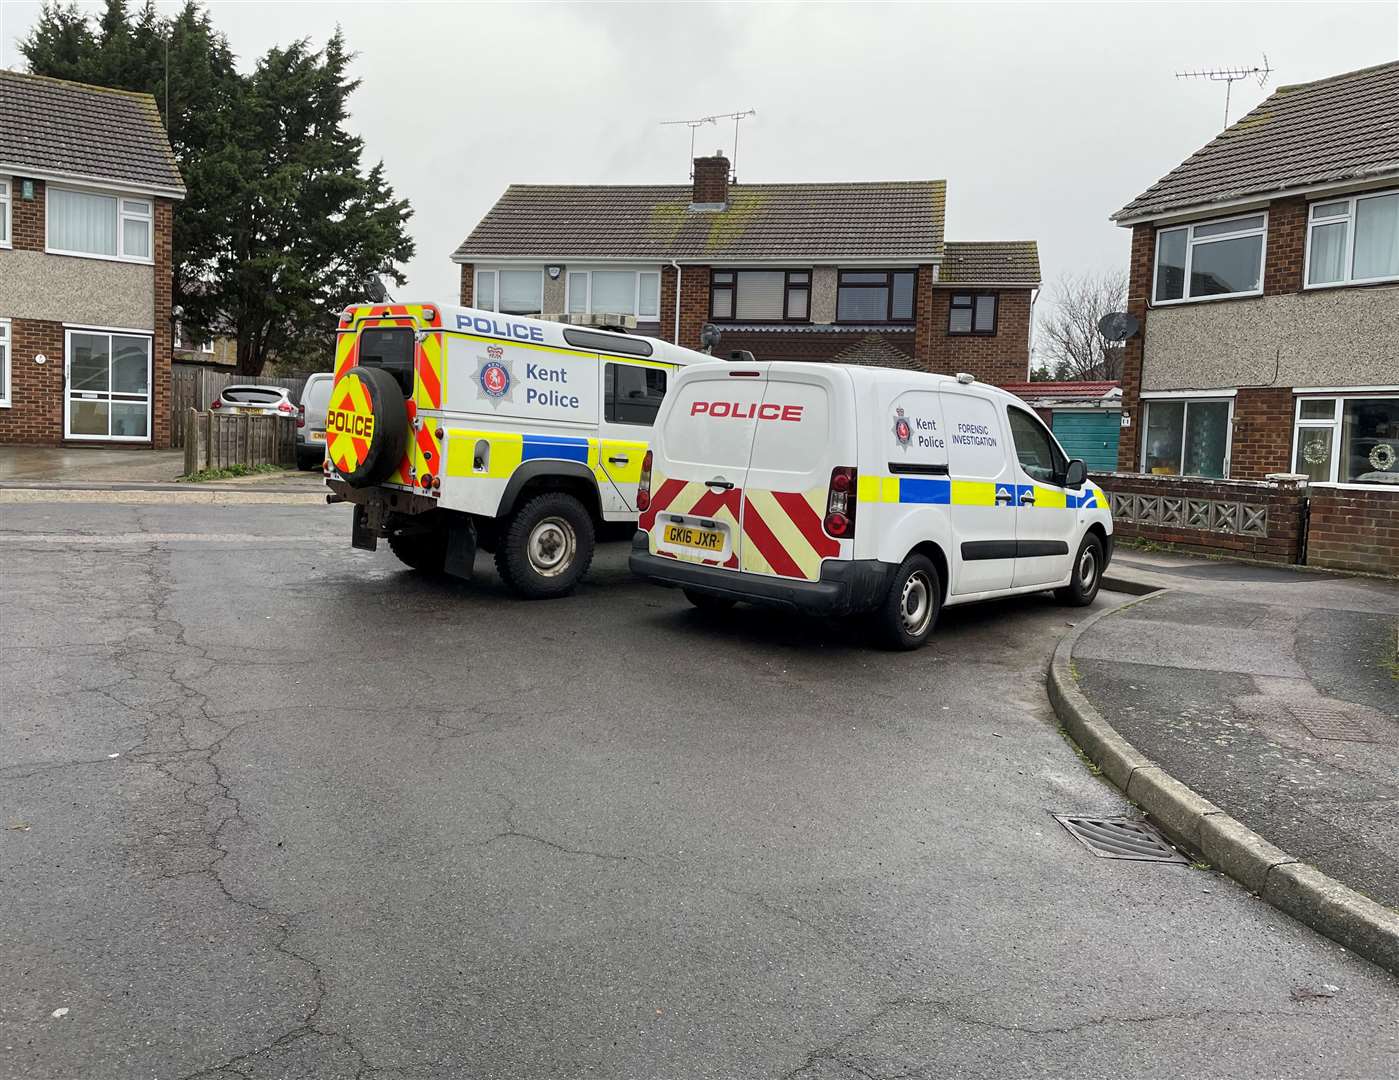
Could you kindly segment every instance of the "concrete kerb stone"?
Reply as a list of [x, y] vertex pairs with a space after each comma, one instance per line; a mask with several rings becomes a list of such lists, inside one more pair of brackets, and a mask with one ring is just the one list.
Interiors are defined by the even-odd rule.
[[1272, 905], [1387, 970], [1399, 975], [1399, 915], [1295, 858], [1251, 830], [1156, 765], [1116, 731], [1078, 689], [1072, 663], [1074, 645], [1098, 621], [1166, 591], [1161, 588], [1087, 618], [1059, 643], [1051, 660], [1047, 684], [1049, 700], [1061, 724], [1088, 757], [1174, 841], [1192, 851], [1201, 853], [1211, 864]]

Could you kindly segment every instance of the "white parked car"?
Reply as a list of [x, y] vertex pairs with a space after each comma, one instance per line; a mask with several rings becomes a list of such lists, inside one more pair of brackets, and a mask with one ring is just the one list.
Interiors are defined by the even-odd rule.
[[304, 470], [320, 468], [324, 462], [326, 437], [325, 428], [327, 411], [335, 375], [330, 372], [314, 373], [308, 377], [302, 390], [298, 410], [296, 438], [296, 456], [298, 468]]
[[225, 387], [209, 406], [211, 411], [225, 413], [281, 416], [289, 419], [297, 414], [297, 407], [292, 400], [290, 391], [287, 387], [244, 384], [232, 384]]
[[1067, 604], [1091, 604], [1112, 551], [1113, 526], [1105, 494], [1088, 480], [1084, 461], [1069, 459], [1053, 435], [1022, 400], [970, 377], [841, 365], [777, 362], [691, 365], [679, 371], [660, 409], [638, 487], [639, 526], [629, 566], [654, 583], [681, 588], [697, 607], [722, 610], [740, 600], [827, 615], [869, 614], [885, 644], [912, 649], [927, 640], [942, 606], [1051, 589]]

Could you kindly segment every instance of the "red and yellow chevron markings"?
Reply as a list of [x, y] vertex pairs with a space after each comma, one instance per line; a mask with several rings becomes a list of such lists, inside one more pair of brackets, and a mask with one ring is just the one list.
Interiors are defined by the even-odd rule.
[[736, 539], [739, 534], [739, 521], [743, 494], [738, 488], [716, 491], [699, 482], [689, 482], [653, 475], [651, 503], [639, 518], [639, 526], [651, 536], [651, 552], [664, 556], [705, 565], [720, 565], [734, 569], [738, 568], [737, 554], [733, 552], [723, 559], [714, 558], [698, 550], [674, 552], [658, 550], [652, 529], [660, 512], [689, 515], [722, 522], [727, 526], [730, 537]]
[[439, 421], [435, 417], [423, 415], [426, 410], [441, 410], [443, 398], [444, 353], [442, 335], [438, 333], [423, 334], [416, 347], [415, 364], [416, 376], [413, 397], [410, 404], [410, 413], [416, 428], [410, 446], [405, 448], [405, 458], [398, 471], [405, 478], [399, 482], [410, 483], [413, 476], [420, 478], [426, 475], [441, 476], [443, 463], [440, 438], [436, 435]]
[[742, 519], [743, 535], [741, 569], [745, 571], [809, 580], [818, 580], [822, 561], [840, 554], [840, 543], [824, 533], [822, 521], [827, 495], [826, 488], [816, 488], [805, 492], [765, 491], [750, 489], [745, 493]]

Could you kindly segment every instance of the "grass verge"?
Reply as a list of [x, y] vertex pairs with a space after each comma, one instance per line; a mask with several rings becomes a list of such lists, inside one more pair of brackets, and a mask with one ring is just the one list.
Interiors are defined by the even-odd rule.
[[273, 464], [263, 464], [251, 466], [238, 464], [222, 468], [211, 468], [178, 477], [176, 482], [197, 483], [255, 475], [284, 472], [287, 467]]

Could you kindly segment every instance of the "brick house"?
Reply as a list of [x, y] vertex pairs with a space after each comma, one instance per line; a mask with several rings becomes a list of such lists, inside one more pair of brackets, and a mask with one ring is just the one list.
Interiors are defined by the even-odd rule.
[[723, 332], [718, 354], [744, 348], [761, 359], [839, 361], [971, 373], [988, 383], [1027, 379], [1032, 307], [1040, 276], [1035, 242], [947, 243], [944, 238], [945, 181], [784, 184], [738, 184], [732, 180], [729, 161], [720, 154], [695, 160], [692, 186], [511, 185], [451, 257], [461, 265], [461, 303], [516, 314], [633, 317], [638, 331], [698, 349], [702, 325], [713, 322]]
[[[1125, 513], [1148, 534], [1213, 549], [1395, 573], [1399, 562], [1399, 62], [1282, 88], [1111, 217], [1132, 232], [1129, 309], [1143, 327], [1125, 346], [1122, 406], [1131, 425], [1121, 430], [1118, 469]], [[1270, 505], [1281, 473], [1305, 477], [1302, 499], [1312, 520], [1290, 543], [1267, 544], [1267, 522], [1245, 508]], [[1282, 533], [1298, 530], [1274, 512]], [[1252, 517], [1252, 537], [1239, 532]]]
[[186, 193], [152, 96], [0, 70], [0, 443], [50, 444], [99, 442], [164, 447], [170, 445], [171, 251], [173, 205]]

